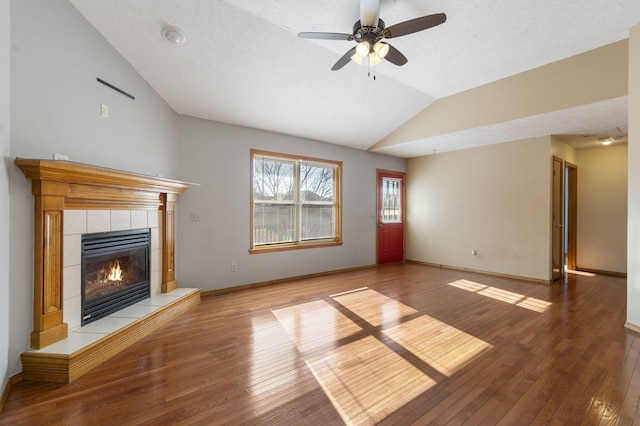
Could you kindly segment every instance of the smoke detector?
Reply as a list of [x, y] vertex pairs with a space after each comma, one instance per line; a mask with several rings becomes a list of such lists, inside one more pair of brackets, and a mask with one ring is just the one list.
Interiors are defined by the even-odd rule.
[[173, 44], [178, 45], [183, 44], [186, 39], [184, 32], [180, 28], [170, 25], [164, 26], [161, 31], [162, 38]]

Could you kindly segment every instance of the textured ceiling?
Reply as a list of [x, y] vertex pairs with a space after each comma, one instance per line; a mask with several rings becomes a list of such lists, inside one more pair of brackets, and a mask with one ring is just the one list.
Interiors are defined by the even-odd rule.
[[[315, 41], [297, 38], [297, 32], [320, 31], [350, 33], [359, 13], [359, 0], [185, 0], [178, 2], [171, 0], [69, 0], [133, 66], [177, 113], [363, 149], [367, 149], [437, 99], [500, 79], [626, 38], [630, 27], [640, 22], [640, 1], [636, 0], [428, 0], [380, 0], [380, 16], [388, 26], [420, 16], [442, 12], [447, 14], [447, 22], [429, 30], [390, 40], [410, 61], [400, 68], [386, 61], [375, 68], [375, 80], [368, 76], [368, 69], [351, 63], [335, 73], [329, 69], [354, 43], [346, 41]], [[494, 143], [507, 137], [530, 134], [530, 126], [542, 126], [551, 134], [566, 134], [565, 117], [549, 114], [489, 128], [474, 129], [434, 140], [417, 140], [414, 147], [388, 148], [383, 152], [404, 157], [460, 148], [471, 138], [483, 143]], [[626, 101], [615, 100], [579, 110], [564, 112], [573, 119], [570, 133], [589, 132], [594, 126], [594, 114], [598, 116], [603, 128], [627, 127]], [[160, 36], [161, 27], [168, 24], [178, 26], [186, 33], [186, 42], [180, 46], [171, 45]]]

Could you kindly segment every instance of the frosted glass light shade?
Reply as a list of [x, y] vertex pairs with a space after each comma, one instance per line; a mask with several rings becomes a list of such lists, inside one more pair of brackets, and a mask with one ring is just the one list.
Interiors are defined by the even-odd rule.
[[388, 54], [389, 50], [389, 46], [387, 43], [381, 42], [377, 42], [374, 46], [374, 50], [377, 55], [382, 59], [383, 58]]
[[356, 47], [356, 54], [363, 58], [367, 56], [370, 52], [370, 45], [368, 42], [364, 41], [359, 43]]

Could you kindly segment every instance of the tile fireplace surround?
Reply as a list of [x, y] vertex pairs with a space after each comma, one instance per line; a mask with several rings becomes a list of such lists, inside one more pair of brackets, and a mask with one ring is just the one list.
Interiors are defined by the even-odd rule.
[[[34, 228], [34, 293], [33, 330], [30, 337], [33, 350], [21, 354], [24, 379], [62, 382], [69, 382], [127, 347], [200, 302], [200, 289], [178, 288], [174, 268], [175, 209], [178, 196], [191, 186], [183, 182], [65, 161], [18, 159], [14, 162], [32, 182], [32, 193], [35, 199]], [[151, 298], [145, 300], [84, 327], [80, 327], [80, 239], [82, 234], [118, 230], [137, 229], [150, 228], [151, 236], [150, 266]]]

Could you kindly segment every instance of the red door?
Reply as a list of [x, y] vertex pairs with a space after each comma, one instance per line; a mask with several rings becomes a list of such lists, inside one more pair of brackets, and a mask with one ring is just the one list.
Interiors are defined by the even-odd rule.
[[377, 239], [377, 263], [380, 264], [398, 262], [404, 262], [404, 174], [382, 171], [378, 171], [377, 183], [378, 195], [378, 214], [377, 222], [378, 226]]

